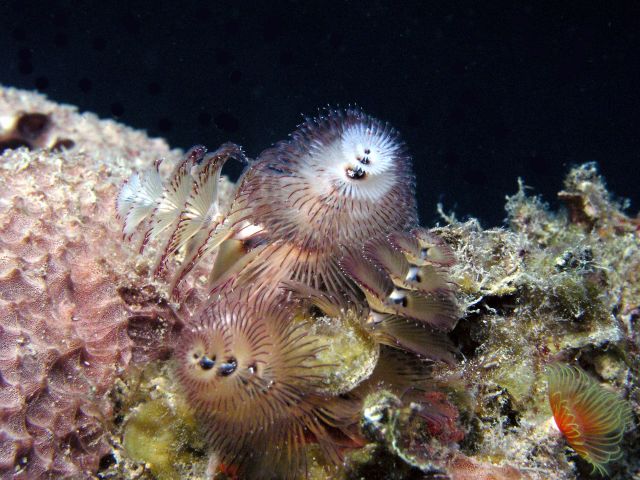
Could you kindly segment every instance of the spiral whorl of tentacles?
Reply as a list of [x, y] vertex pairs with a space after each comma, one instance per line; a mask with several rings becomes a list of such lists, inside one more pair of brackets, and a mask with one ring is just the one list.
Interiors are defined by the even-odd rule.
[[[417, 226], [414, 183], [410, 160], [395, 130], [358, 110], [332, 111], [304, 122], [288, 141], [277, 144], [249, 163], [236, 188], [232, 205], [224, 212], [217, 197], [221, 168], [229, 157], [246, 160], [240, 148], [230, 143], [207, 155], [203, 147], [194, 147], [164, 182], [158, 164], [145, 173], [133, 175], [121, 191], [116, 204], [128, 239], [141, 230], [141, 250], [152, 245], [157, 251], [153, 270], [156, 276], [169, 276], [174, 294], [179, 297], [179, 284], [204, 257], [214, 258], [207, 279], [208, 300], [187, 320], [174, 354], [177, 378], [189, 403], [199, 417], [213, 453], [252, 478], [272, 478], [264, 472], [275, 471], [273, 475], [292, 479], [304, 463], [304, 444], [317, 442], [330, 461], [339, 463], [343, 447], [356, 445], [355, 426], [364, 395], [381, 383], [400, 394], [424, 387], [427, 376], [424, 360], [453, 363], [455, 350], [447, 336], [459, 317], [448, 269], [454, 262], [453, 254], [442, 240]], [[349, 360], [340, 356], [340, 347], [355, 352]]]
[[370, 309], [365, 323], [379, 343], [410, 351], [424, 358], [452, 362], [454, 349], [445, 333], [455, 325], [458, 315], [452, 284], [447, 277], [448, 269], [454, 262], [453, 254], [442, 240], [423, 229], [416, 228], [409, 232], [394, 232], [386, 239], [377, 239], [367, 242], [361, 251], [353, 250], [341, 260], [341, 264], [346, 274], [353, 278], [363, 291]]
[[209, 305], [191, 320], [181, 336], [174, 355], [177, 362], [177, 377], [202, 424], [208, 443], [225, 465], [236, 465], [246, 478], [271, 478], [276, 474], [285, 478], [295, 478], [306, 462], [301, 448], [311, 440], [317, 443], [329, 459], [337, 463], [341, 458], [339, 437], [347, 442], [351, 435], [350, 428], [357, 421], [358, 403], [346, 397], [332, 397], [317, 394], [322, 378], [319, 371], [323, 366], [316, 361], [316, 355], [326, 347], [310, 334], [305, 321], [296, 320], [297, 306], [294, 301], [286, 305], [271, 302], [263, 296], [252, 296], [249, 288], [222, 293], [218, 301]]

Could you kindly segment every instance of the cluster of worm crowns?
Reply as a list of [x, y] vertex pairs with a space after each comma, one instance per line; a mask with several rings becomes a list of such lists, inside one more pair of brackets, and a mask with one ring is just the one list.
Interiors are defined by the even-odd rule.
[[[442, 240], [418, 226], [411, 161], [395, 130], [355, 108], [307, 119], [286, 141], [279, 142], [250, 162], [237, 145], [226, 144], [210, 154], [202, 147], [193, 147], [165, 180], [158, 166], [132, 176], [122, 188], [116, 203], [127, 239], [137, 234], [142, 250], [152, 245], [157, 251], [154, 274], [164, 279], [178, 298], [181, 286], [195, 267], [208, 261], [207, 298], [188, 318], [173, 351], [176, 378], [203, 431], [205, 440], [222, 465], [233, 468], [241, 478], [298, 478], [306, 469], [308, 445], [318, 446], [328, 466], [341, 464], [344, 452], [364, 444], [357, 427], [365, 396], [382, 385], [402, 398], [419, 398], [414, 392], [428, 388], [429, 369], [433, 362], [454, 362], [455, 350], [447, 336], [459, 317], [448, 273], [454, 257]], [[220, 171], [230, 157], [248, 164], [237, 183], [231, 205], [223, 210], [218, 199]], [[340, 355], [346, 351], [360, 352], [349, 357]]]

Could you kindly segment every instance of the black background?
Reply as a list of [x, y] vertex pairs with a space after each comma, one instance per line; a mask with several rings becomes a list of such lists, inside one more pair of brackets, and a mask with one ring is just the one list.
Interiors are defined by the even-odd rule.
[[226, 140], [241, 143], [251, 157], [292, 131], [304, 115], [313, 115], [319, 106], [357, 104], [371, 114], [391, 123], [400, 131], [414, 158], [422, 220], [432, 225], [438, 200], [461, 217], [478, 215], [486, 226], [501, 224], [505, 194], [515, 193], [519, 176], [552, 204], [570, 165], [597, 160], [613, 193], [632, 199], [632, 212], [638, 211], [640, 148], [640, 2], [539, 1], [485, 2], [411, 2], [395, 1], [331, 2], [218, 2], [172, 1], [139, 2], [23, 1], [0, 0], [0, 82], [6, 85], [41, 90], [55, 100], [65, 102], [167, 138], [172, 146], [186, 148], [198, 142], [213, 148]]

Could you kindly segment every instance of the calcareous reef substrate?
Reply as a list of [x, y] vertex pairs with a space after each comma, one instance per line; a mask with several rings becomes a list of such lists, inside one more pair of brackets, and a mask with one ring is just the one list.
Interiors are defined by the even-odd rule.
[[[171, 351], [182, 325], [199, 300], [198, 287], [207, 277], [207, 265], [199, 265], [192, 276], [190, 300], [176, 303], [167, 284], [152, 276], [153, 252], [139, 257], [136, 245], [122, 241], [122, 226], [116, 218], [115, 201], [123, 181], [163, 157], [165, 166], [177, 163], [183, 153], [128, 127], [52, 102], [35, 93], [0, 86], [0, 478], [197, 479], [235, 477], [233, 466], [219, 467], [209, 453], [199, 425], [176, 382]], [[308, 478], [361, 479], [555, 479], [598, 478], [590, 465], [572, 451], [554, 426], [547, 396], [546, 365], [557, 362], [575, 365], [629, 402], [635, 422], [622, 438], [622, 458], [608, 465], [611, 479], [640, 478], [640, 436], [636, 427], [640, 410], [640, 219], [629, 215], [623, 202], [609, 192], [594, 163], [572, 167], [558, 196], [562, 208], [555, 212], [520, 180], [507, 200], [505, 227], [486, 229], [475, 218], [462, 221], [441, 209], [441, 225], [430, 229], [452, 249], [456, 260], [449, 273], [462, 314], [450, 336], [460, 353], [452, 365], [436, 363], [430, 373], [435, 388], [418, 404], [381, 389], [367, 395], [360, 415], [359, 430], [366, 443], [346, 450], [344, 465], [327, 473], [322, 456], [311, 441], [306, 449]], [[325, 355], [357, 366], [376, 355], [365, 342], [349, 341], [360, 334], [349, 322], [328, 321], [316, 327], [323, 336], [340, 338]], [[349, 384], [353, 370], [337, 370], [326, 387]], [[234, 185], [224, 176], [220, 186], [220, 203], [230, 202]], [[447, 420], [435, 422], [421, 410], [428, 404], [434, 404]]]

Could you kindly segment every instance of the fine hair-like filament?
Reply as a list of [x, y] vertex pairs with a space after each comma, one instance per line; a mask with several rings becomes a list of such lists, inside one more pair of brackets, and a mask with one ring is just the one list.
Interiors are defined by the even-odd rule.
[[330, 461], [336, 463], [341, 462], [341, 448], [336, 438], [349, 438], [353, 435], [350, 429], [357, 419], [359, 404], [355, 399], [316, 395], [317, 386], [321, 379], [315, 355], [324, 347], [308, 334], [307, 324], [293, 320], [295, 312], [291, 304], [283, 304], [245, 289], [232, 292], [226, 292], [192, 319], [182, 334], [175, 352], [177, 376], [189, 403], [202, 424], [207, 443], [225, 465], [235, 465], [246, 478], [295, 478], [298, 473], [306, 470], [303, 446], [310, 441], [316, 442]]
[[622, 455], [620, 445], [625, 430], [631, 421], [631, 410], [627, 402], [614, 393], [604, 388], [592, 379], [581, 368], [560, 364], [555, 364], [548, 367], [547, 372], [550, 405], [553, 412], [555, 422], [569, 444], [579, 455], [593, 466], [593, 470], [605, 476], [608, 463], [621, 459]]

